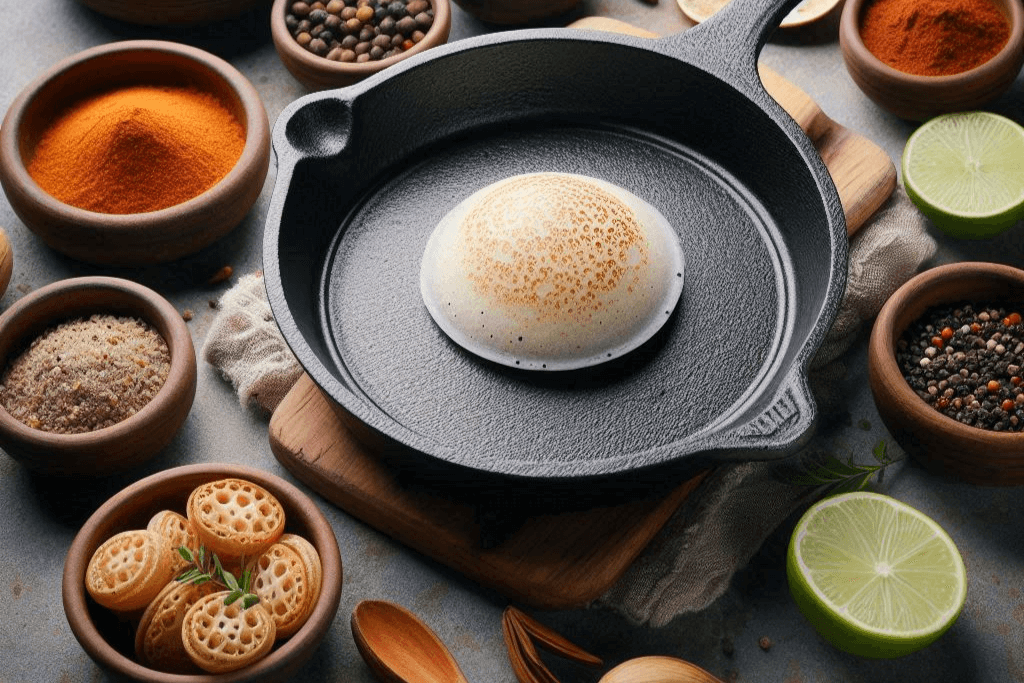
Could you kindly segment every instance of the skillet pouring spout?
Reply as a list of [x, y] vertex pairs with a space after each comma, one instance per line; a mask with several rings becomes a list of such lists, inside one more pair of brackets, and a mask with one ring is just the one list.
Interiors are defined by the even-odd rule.
[[[783, 457], [808, 439], [818, 413], [806, 379], [809, 362], [835, 318], [846, 280], [847, 240], [843, 212], [834, 185], [809, 139], [760, 85], [755, 64], [763, 42], [796, 0], [735, 0], [712, 19], [682, 34], [658, 40], [576, 29], [540, 29], [500, 32], [432, 48], [354, 86], [299, 98], [280, 115], [273, 135], [279, 170], [263, 239], [265, 278], [273, 313], [286, 340], [310, 377], [368, 436], [396, 446], [405, 460], [467, 480], [494, 479], [515, 484], [570, 483], [666, 471], [700, 462]], [[420, 265], [427, 240], [442, 217], [471, 193], [514, 175], [543, 171], [595, 177], [623, 188], [660, 210], [678, 235], [687, 263], [682, 297], [660, 331], [637, 350], [586, 371], [532, 372], [499, 366], [463, 350], [434, 324], [419, 293]]]

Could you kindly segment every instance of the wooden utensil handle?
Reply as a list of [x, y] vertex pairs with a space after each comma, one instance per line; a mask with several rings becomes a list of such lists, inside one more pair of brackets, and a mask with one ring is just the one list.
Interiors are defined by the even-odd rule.
[[[846, 128], [828, 117], [808, 94], [767, 66], [759, 65], [759, 70], [765, 89], [792, 117], [811, 140], [826, 166], [835, 184], [846, 218], [848, 236], [854, 234], [887, 199], [895, 188], [897, 177], [895, 166], [885, 150], [865, 137]], [[608, 31], [648, 38], [659, 38], [658, 34], [612, 18], [595, 16], [583, 18], [572, 23], [569, 27]]]

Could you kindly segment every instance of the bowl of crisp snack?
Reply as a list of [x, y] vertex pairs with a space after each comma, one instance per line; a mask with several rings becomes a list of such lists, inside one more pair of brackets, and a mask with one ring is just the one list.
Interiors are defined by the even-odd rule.
[[261, 193], [270, 164], [270, 131], [266, 113], [256, 89], [234, 66], [207, 51], [170, 41], [136, 40], [110, 43], [90, 48], [59, 61], [25, 86], [8, 108], [0, 133], [0, 184], [18, 218], [49, 247], [75, 259], [96, 264], [134, 267], [171, 261], [196, 252], [228, 234], [244, 220]]
[[95, 276], [59, 280], [24, 296], [0, 315], [0, 447], [29, 470], [49, 476], [99, 476], [127, 470], [153, 457], [172, 440], [184, 424], [193, 403], [197, 384], [197, 364], [190, 331], [176, 308], [156, 291], [127, 279]]
[[278, 476], [251, 468], [224, 464], [198, 464], [158, 472], [127, 487], [100, 506], [78, 532], [67, 554], [62, 581], [63, 606], [69, 625], [87, 654], [114, 677], [136, 681], [195, 683], [291, 680], [325, 638], [339, 606], [342, 583], [342, 560], [332, 528], [312, 499]]
[[275, 0], [271, 15], [272, 38], [280, 59], [291, 74], [310, 90], [322, 90], [347, 86], [364, 79], [411, 56], [447, 42], [451, 26], [451, 12], [449, 0], [330, 0], [326, 3], [301, 0]]
[[898, 289], [883, 306], [873, 327], [868, 350], [869, 383], [880, 417], [899, 445], [927, 469], [971, 483], [993, 485], [1024, 485], [1024, 318], [1024, 270], [994, 263], [966, 262], [940, 266], [923, 272]]
[[1024, 62], [1024, 6], [1017, 0], [977, 0], [960, 4], [952, 11], [948, 4], [917, 0], [847, 0], [840, 19], [839, 39], [844, 62], [854, 83], [875, 103], [899, 117], [910, 120], [924, 120], [940, 114], [978, 108], [1005, 92], [1015, 80]]

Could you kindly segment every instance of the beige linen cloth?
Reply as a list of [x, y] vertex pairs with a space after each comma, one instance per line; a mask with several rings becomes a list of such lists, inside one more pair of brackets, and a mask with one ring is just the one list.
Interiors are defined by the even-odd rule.
[[[816, 491], [808, 487], [784, 483], [769, 463], [744, 463], [718, 466], [672, 518], [614, 586], [597, 602], [635, 622], [661, 627], [678, 614], [703, 610], [725, 592], [734, 573], [747, 564], [771, 532]], [[811, 383], [820, 404], [827, 405], [837, 400], [829, 391], [830, 383], [843, 375], [842, 357], [890, 295], [934, 255], [937, 246], [925, 228], [924, 219], [899, 188], [884, 207], [851, 239], [847, 288], [835, 323], [812, 363]], [[203, 346], [202, 356], [232, 382], [243, 406], [259, 407], [268, 413], [274, 409], [301, 374], [301, 368], [288, 349], [275, 324], [260, 274], [244, 275], [219, 301], [219, 312]]]

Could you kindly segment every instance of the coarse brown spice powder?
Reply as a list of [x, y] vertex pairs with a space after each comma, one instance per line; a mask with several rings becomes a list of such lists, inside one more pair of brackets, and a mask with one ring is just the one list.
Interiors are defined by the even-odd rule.
[[49, 432], [67, 434], [90, 432], [117, 424], [138, 412], [157, 394], [167, 378], [170, 368], [170, 353], [166, 342], [154, 328], [138, 318], [97, 314], [90, 317], [70, 320], [47, 330], [33, 341], [5, 370], [0, 381], [0, 403], [16, 419], [30, 427]]

